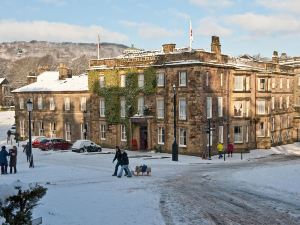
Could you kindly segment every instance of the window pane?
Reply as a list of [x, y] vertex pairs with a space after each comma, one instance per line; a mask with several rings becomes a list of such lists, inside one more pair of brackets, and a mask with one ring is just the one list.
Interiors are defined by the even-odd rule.
[[186, 120], [186, 100], [184, 99], [179, 99], [179, 119], [182, 120]]

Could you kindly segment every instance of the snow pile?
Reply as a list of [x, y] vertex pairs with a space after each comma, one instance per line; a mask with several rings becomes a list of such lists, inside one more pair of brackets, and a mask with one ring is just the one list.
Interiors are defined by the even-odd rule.
[[293, 155], [299, 155], [300, 157], [300, 144], [299, 142], [295, 142], [297, 143], [287, 145], [283, 145], [270, 148], [272, 149], [270, 150], [276, 154]]

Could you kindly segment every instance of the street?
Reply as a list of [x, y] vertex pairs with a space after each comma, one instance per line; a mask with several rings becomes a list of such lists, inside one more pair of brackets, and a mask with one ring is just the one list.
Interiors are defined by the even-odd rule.
[[299, 194], [294, 196], [289, 193], [279, 193], [274, 190], [274, 193], [258, 187], [249, 185], [245, 183], [232, 179], [232, 173], [238, 170], [249, 170], [260, 167], [272, 167], [284, 164], [300, 164], [300, 158], [295, 156], [290, 156], [276, 155], [245, 163], [227, 164], [200, 164], [186, 170], [181, 174], [164, 182], [162, 186], [162, 190], [160, 202], [160, 209], [166, 225], [178, 224], [193, 225], [212, 225], [216, 224], [221, 225], [227, 224], [260, 225], [272, 225], [277, 224], [288, 225], [293, 225], [300, 224], [300, 207]]

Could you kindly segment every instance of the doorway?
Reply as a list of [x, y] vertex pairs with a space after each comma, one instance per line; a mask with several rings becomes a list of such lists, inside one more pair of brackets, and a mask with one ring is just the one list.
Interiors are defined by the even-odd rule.
[[147, 139], [148, 135], [147, 126], [141, 126], [140, 129], [140, 150], [147, 150], [148, 148], [148, 141]]

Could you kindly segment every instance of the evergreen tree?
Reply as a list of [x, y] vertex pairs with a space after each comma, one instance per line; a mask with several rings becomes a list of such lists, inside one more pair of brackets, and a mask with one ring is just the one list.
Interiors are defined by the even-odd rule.
[[5, 218], [5, 223], [1, 224], [4, 225], [29, 225], [31, 224], [32, 216], [32, 211], [34, 207], [38, 205], [38, 201], [46, 194], [47, 189], [41, 186], [37, 185], [28, 189], [23, 191], [20, 187], [14, 187], [19, 191], [16, 195], [8, 197], [0, 206], [1, 207], [0, 214], [1, 217]]

